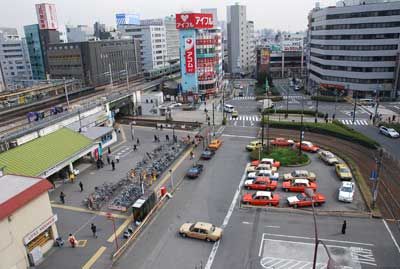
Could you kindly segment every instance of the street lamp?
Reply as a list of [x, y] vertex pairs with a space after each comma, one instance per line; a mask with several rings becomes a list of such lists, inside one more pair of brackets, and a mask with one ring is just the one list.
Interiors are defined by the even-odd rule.
[[315, 123], [317, 123], [318, 118], [318, 114], [319, 98], [319, 85], [316, 89], [316, 103], [315, 118]]
[[337, 109], [338, 94], [338, 91], [336, 87], [335, 90], [335, 100], [334, 113], [332, 117], [334, 120], [336, 115]]
[[358, 97], [358, 93], [359, 92], [355, 91], [355, 98], [353, 112], [353, 117], [352, 122], [354, 126], [356, 112], [357, 102]]
[[314, 191], [310, 188], [305, 188], [305, 193], [311, 200], [312, 209], [314, 225], [315, 241], [314, 255], [313, 262], [313, 269], [317, 268], [316, 267], [316, 264], [318, 248], [318, 244], [321, 243], [324, 247], [327, 253], [328, 257], [328, 261], [327, 268], [330, 269], [337, 268], [337, 263], [333, 260], [327, 247], [322, 240], [319, 240], [318, 235], [318, 230], [317, 226], [315, 210], [314, 203]]

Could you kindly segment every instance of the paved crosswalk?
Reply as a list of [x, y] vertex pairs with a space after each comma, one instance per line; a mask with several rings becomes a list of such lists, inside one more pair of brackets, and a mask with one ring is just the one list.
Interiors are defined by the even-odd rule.
[[346, 125], [356, 125], [365, 126], [369, 125], [369, 121], [367, 120], [356, 120], [355, 119], [354, 124], [352, 120], [340, 120], [340, 122]]
[[289, 99], [296, 100], [300, 100], [304, 98], [305, 99], [309, 99], [309, 97], [305, 97], [304, 95], [304, 97], [301, 95], [292, 95], [286, 96], [288, 95], [282, 95], [283, 99], [285, 99], [285, 100], [287, 99], [291, 100]]
[[253, 96], [244, 96], [240, 97], [235, 97], [231, 100], [255, 100], [255, 97]]
[[231, 117], [229, 117], [230, 122], [231, 121], [260, 121], [261, 119], [261, 117], [257, 115], [241, 115], [235, 118]]

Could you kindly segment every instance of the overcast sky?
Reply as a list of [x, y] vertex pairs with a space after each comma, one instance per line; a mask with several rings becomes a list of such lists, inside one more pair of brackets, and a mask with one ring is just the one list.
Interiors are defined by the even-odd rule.
[[[20, 33], [23, 29], [23, 25], [37, 23], [34, 5], [41, 2], [56, 3], [57, 16], [60, 25], [70, 24], [74, 25], [79, 24], [83, 24], [92, 25], [97, 20], [110, 26], [115, 24], [115, 13], [124, 12], [139, 13], [142, 19], [153, 18], [157, 18], [187, 10], [198, 11], [202, 8], [217, 8], [218, 12], [219, 20], [225, 20], [226, 16], [226, 6], [237, 2], [247, 6], [247, 19], [254, 21], [256, 29], [267, 28], [294, 31], [305, 30], [307, 22], [307, 14], [315, 5], [316, 0], [243, 0], [239, 1], [227, 0], [50, 0], [46, 1], [32, 0], [0, 0], [0, 27], [16, 27]], [[320, 0], [322, 6], [333, 5], [337, 0]]]

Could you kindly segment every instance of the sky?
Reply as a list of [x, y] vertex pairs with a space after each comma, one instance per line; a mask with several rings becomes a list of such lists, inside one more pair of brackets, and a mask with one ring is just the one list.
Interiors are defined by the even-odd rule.
[[[226, 20], [226, 6], [231, 5], [237, 2], [247, 6], [247, 20], [254, 21], [256, 29], [269, 28], [293, 32], [305, 30], [307, 26], [307, 17], [308, 13], [315, 5], [316, 0], [214, 0], [100, 0], [49, 0], [45, 1], [35, 0], [0, 0], [0, 27], [13, 27], [17, 28], [19, 33], [23, 36], [23, 26], [25, 25], [37, 23], [35, 8], [34, 4], [44, 2], [56, 4], [57, 14], [59, 25], [72, 24], [72, 25], [83, 24], [92, 26], [95, 21], [99, 21], [109, 26], [115, 26], [115, 14], [120, 12], [133, 13], [139, 13], [142, 19], [159, 18], [184, 11], [198, 11], [202, 8], [217, 8], [219, 20]], [[335, 4], [337, 0], [319, 0], [321, 7]]]

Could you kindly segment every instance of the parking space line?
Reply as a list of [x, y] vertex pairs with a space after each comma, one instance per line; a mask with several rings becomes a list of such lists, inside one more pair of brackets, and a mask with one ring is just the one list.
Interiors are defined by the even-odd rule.
[[264, 238], [265, 234], [263, 233], [260, 244], [259, 253], [259, 257], [261, 257], [264, 243], [265, 239]]
[[383, 221], [383, 222], [386, 228], [389, 233], [391, 238], [399, 253], [400, 253], [400, 248], [396, 240], [387, 224], [384, 218]]
[[[51, 206], [51, 207], [63, 209], [77, 212], [88, 213], [101, 216], [106, 216], [107, 212], [97, 211], [95, 211], [83, 208], [71, 206], [64, 205], [52, 203]], [[127, 216], [119, 214], [112, 214], [116, 217], [114, 218], [124, 219], [128, 218]]]
[[[326, 239], [320, 238], [320, 240], [332, 242], [343, 243], [348, 244], [352, 244], [370, 246], [374, 246], [374, 244], [358, 242], [350, 241], [335, 240], [331, 239]], [[263, 235], [273, 236], [277, 237], [292, 238], [303, 239], [308, 240], [312, 240], [314, 241], [315, 239], [311, 237], [294, 236], [288, 235], [277, 234], [267, 233], [263, 233]]]
[[100, 257], [105, 251], [107, 247], [101, 246], [96, 252], [82, 267], [82, 269], [90, 269], [94, 264]]

